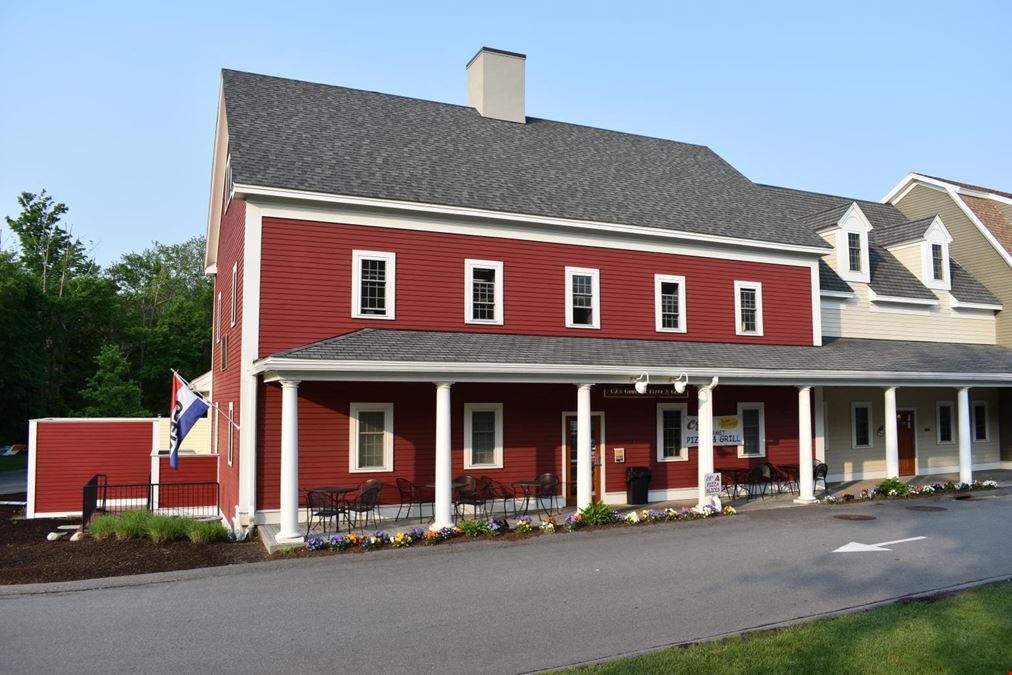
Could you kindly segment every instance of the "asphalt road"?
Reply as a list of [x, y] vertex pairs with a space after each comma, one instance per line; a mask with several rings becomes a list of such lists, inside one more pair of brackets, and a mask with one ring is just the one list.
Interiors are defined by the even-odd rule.
[[[80, 583], [61, 586], [64, 592], [24, 594], [25, 587], [0, 590], [0, 613], [7, 619], [0, 640], [0, 671], [14, 673], [144, 672], [148, 673], [313, 672], [513, 673], [557, 667], [821, 615], [907, 595], [1012, 574], [1012, 495], [991, 495], [966, 501], [949, 499], [916, 500], [913, 504], [945, 506], [946, 512], [911, 512], [908, 502], [769, 510], [707, 521], [579, 533], [517, 542], [487, 542], [268, 563], [172, 575], [114, 582], [131, 585], [84, 591]], [[898, 544], [889, 552], [836, 553], [832, 550], [852, 541], [869, 544], [920, 536], [927, 539]], [[876, 520], [855, 522], [832, 518], [843, 513], [873, 514]]]
[[27, 477], [27, 470], [17, 470], [19, 471], [0, 472], [0, 495], [24, 492], [26, 491]]

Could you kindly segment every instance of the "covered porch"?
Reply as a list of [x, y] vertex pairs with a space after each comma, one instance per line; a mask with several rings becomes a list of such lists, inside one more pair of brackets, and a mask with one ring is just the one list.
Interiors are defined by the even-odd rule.
[[[858, 384], [889, 388], [944, 382], [964, 391], [976, 385], [1001, 386], [1012, 384], [1012, 355], [1002, 347], [838, 339], [821, 347], [531, 336], [366, 329], [267, 357], [256, 364], [266, 389], [276, 392], [276, 417], [272, 415], [272, 395], [263, 396], [263, 427], [277, 426], [276, 519], [262, 493], [258, 495], [258, 524], [278, 523], [277, 542], [301, 542], [306, 531], [300, 524], [300, 471], [319, 469], [300, 461], [300, 445], [316, 434], [326, 434], [336, 447], [349, 438], [345, 455], [335, 452], [329, 463], [349, 458], [348, 479], [376, 471], [389, 479], [406, 470], [432, 485], [432, 529], [451, 525], [454, 471], [470, 468], [454, 458], [467, 441], [458, 415], [466, 421], [476, 405], [499, 409], [499, 423], [489, 430], [500, 458], [483, 467], [490, 471], [521, 471], [528, 481], [550, 466], [560, 478], [560, 502], [568, 497], [573, 509], [598, 501], [624, 502], [623, 469], [653, 456], [666, 473], [663, 492], [652, 491], [651, 500], [706, 502], [704, 477], [726, 461], [750, 466], [760, 458], [741, 454], [741, 438], [730, 456], [714, 426], [715, 417], [734, 417], [732, 409], [714, 410], [715, 402], [735, 402], [740, 420], [742, 402], [761, 403], [762, 427], [777, 426], [777, 461], [797, 463], [798, 503], [814, 503], [813, 461], [826, 446], [820, 407], [812, 404], [821, 387]], [[343, 389], [340, 406], [348, 405], [347, 427], [328, 423], [300, 428], [305, 409], [328, 408], [319, 399], [327, 387]], [[258, 492], [268, 492], [271, 439], [259, 437]], [[370, 444], [371, 469], [357, 471], [351, 445]], [[753, 423], [748, 436], [763, 435], [762, 457], [767, 457], [771, 433]], [[938, 372], [939, 347], [949, 349], [952, 372]], [[350, 408], [357, 403], [382, 414], [364, 418]], [[501, 455], [527, 458], [509, 469], [503, 465]], [[612, 431], [637, 417], [639, 422], [616, 438]], [[632, 392], [626, 397], [605, 398], [608, 388]], [[664, 429], [667, 419], [678, 420], [678, 433]], [[393, 457], [394, 438], [407, 449]], [[526, 442], [516, 442], [516, 432], [530, 431]], [[677, 438], [679, 448], [667, 448], [668, 438]], [[500, 400], [508, 392], [512, 405]], [[386, 399], [402, 397], [396, 406]]]

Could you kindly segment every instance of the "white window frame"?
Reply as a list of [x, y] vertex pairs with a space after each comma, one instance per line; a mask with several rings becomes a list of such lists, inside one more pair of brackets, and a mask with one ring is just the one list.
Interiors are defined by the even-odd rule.
[[[349, 408], [349, 473], [370, 473], [393, 472], [394, 468], [394, 404], [390, 402], [351, 402]], [[380, 412], [384, 412], [383, 465], [379, 467], [359, 467], [359, 415], [363, 412]]]
[[[874, 447], [874, 433], [873, 410], [871, 401], [851, 401], [851, 417], [850, 424], [852, 449], [865, 449]], [[867, 408], [868, 412], [867, 418], [868, 434], [868, 439], [869, 443], [866, 445], [857, 445], [856, 422], [856, 416], [855, 412], [858, 407]]]
[[[920, 245], [922, 261], [922, 277], [924, 285], [931, 289], [942, 290], [951, 290], [951, 264], [949, 246], [952, 241], [951, 236], [937, 215], [925, 233], [924, 240]], [[942, 265], [943, 279], [934, 278], [933, 252], [933, 245], [940, 245], [942, 250]]]
[[[856, 203], [852, 203], [845, 213], [838, 222], [839, 228], [836, 232], [836, 272], [843, 280], [862, 283], [870, 283], [869, 233], [873, 228], [864, 213]], [[861, 269], [857, 271], [850, 270], [849, 257], [849, 237], [850, 233], [859, 234], [861, 250], [860, 259]]]
[[[686, 306], [685, 300], [686, 296], [685, 277], [676, 275], [654, 274], [655, 296], [655, 328], [657, 332], [678, 333], [685, 333], [687, 329]], [[663, 326], [662, 303], [662, 288], [664, 283], [678, 283], [679, 322], [676, 328], [667, 328]]]
[[[503, 403], [466, 403], [464, 407], [464, 466], [465, 470], [476, 469], [502, 469], [504, 465], [503, 448]], [[491, 411], [495, 413], [494, 448], [494, 461], [490, 464], [481, 464], [473, 462], [472, 453], [472, 412]]]
[[214, 455], [220, 455], [219, 434], [220, 414], [219, 405], [215, 401], [214, 410]]
[[[657, 403], [656, 408], [656, 437], [655, 454], [658, 462], [675, 462], [688, 461], [687, 430], [687, 405], [683, 403]], [[677, 410], [681, 412], [682, 427], [681, 432], [681, 445], [678, 455], [673, 457], [664, 457], [663, 453], [664, 443], [664, 436], [663, 413], [670, 410]]]
[[[743, 336], [764, 336], [762, 282], [738, 281], [734, 281], [735, 327], [736, 335]], [[751, 289], [755, 291], [756, 301], [756, 331], [742, 331], [742, 325], [741, 302], [741, 290]]]
[[222, 332], [221, 324], [222, 322], [222, 299], [223, 295], [221, 291], [219, 291], [217, 296], [216, 307], [216, 314], [215, 329], [216, 331], [215, 342], [220, 344]]
[[[600, 313], [600, 275], [598, 269], [592, 268], [571, 267], [567, 266], [565, 270], [565, 324], [567, 328], [592, 329], [600, 329], [601, 320]], [[592, 324], [577, 324], [572, 321], [573, 311], [573, 285], [572, 280], [575, 275], [591, 276], [592, 302], [591, 306], [592, 316]]]
[[[767, 448], [765, 430], [765, 406], [764, 402], [739, 402], [737, 405], [737, 413], [742, 432], [742, 443], [737, 445], [738, 458], [764, 458], [767, 454]], [[759, 438], [760, 454], [746, 454], [744, 451], [744, 424], [743, 411], [747, 409], [754, 409], [759, 411]]]
[[[392, 252], [387, 252], [364, 250], [352, 250], [352, 317], [362, 319], [395, 320], [396, 279], [396, 254]], [[361, 265], [364, 260], [380, 260], [386, 262], [385, 308], [387, 312], [383, 315], [361, 313]]]
[[230, 327], [235, 327], [237, 320], [237, 262], [233, 264], [231, 275], [231, 298], [230, 321]]
[[[971, 436], [972, 442], [989, 442], [990, 438], [990, 424], [988, 403], [985, 401], [971, 401]], [[984, 424], [985, 438], [978, 438], [976, 434], [977, 428], [976, 422], [977, 411], [978, 407], [982, 407], [984, 411]]]
[[[465, 259], [465, 323], [469, 324], [492, 325], [504, 325], [504, 308], [503, 304], [504, 290], [504, 282], [503, 261]], [[473, 281], [475, 269], [491, 269], [495, 272], [494, 307], [494, 319], [473, 319]]]
[[[955, 415], [955, 404], [951, 401], [936, 401], [935, 409], [936, 413], [935, 421], [936, 427], [936, 445], [951, 445], [955, 444], [957, 435]], [[947, 442], [941, 439], [941, 410], [943, 406], [949, 408], [949, 422], [950, 438]]]
[[228, 425], [227, 450], [227, 464], [232, 467], [234, 455], [234, 428], [232, 424], [232, 419], [234, 419], [234, 402], [228, 402], [228, 418], [226, 422]]

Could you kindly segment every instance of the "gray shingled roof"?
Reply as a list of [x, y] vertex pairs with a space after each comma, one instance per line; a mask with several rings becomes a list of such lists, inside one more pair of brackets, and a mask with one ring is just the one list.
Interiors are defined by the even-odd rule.
[[886, 246], [922, 239], [925, 233], [934, 220], [934, 216], [893, 226], [874, 229], [871, 234], [874, 241], [881, 246]]
[[950, 257], [950, 267], [951, 293], [959, 302], [1001, 305], [1001, 301], [968, 272], [954, 259]]
[[870, 287], [880, 295], [915, 299], [930, 300], [937, 300], [937, 296], [930, 290], [905, 266], [891, 253], [886, 248], [873, 244], [869, 244]]
[[853, 292], [853, 288], [836, 273], [824, 259], [820, 259], [819, 263], [820, 285], [820, 290], [842, 292]]
[[1001, 346], [841, 338], [829, 339], [823, 347], [693, 342], [670, 340], [645, 340], [523, 335], [469, 332], [446, 332], [376, 329], [364, 329], [272, 355], [271, 359], [315, 361], [385, 361], [442, 364], [467, 363], [528, 364], [629, 367], [631, 372], [645, 368], [738, 369], [745, 371], [831, 371], [849, 373], [979, 373], [1007, 375], [1012, 381], [1012, 350]]
[[533, 118], [523, 125], [481, 117], [473, 108], [241, 72], [224, 70], [222, 76], [230, 145], [232, 179], [239, 184], [281, 188], [657, 228], [784, 244], [826, 248], [825, 242], [808, 228], [785, 217], [775, 200], [707, 147]]

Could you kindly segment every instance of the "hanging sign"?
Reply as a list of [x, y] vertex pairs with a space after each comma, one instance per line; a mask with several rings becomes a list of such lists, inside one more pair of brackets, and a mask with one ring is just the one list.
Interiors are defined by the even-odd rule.
[[[736, 414], [731, 416], [713, 416], [713, 446], [741, 445], [742, 439], [741, 420]], [[686, 419], [686, 446], [691, 447], [698, 447], [699, 443], [698, 422], [698, 417], [689, 415]]]
[[642, 394], [636, 392], [634, 384], [613, 384], [604, 386], [604, 398], [653, 398], [676, 399], [687, 399], [687, 393], [680, 394], [676, 392], [673, 384], [648, 384], [646, 393]]

